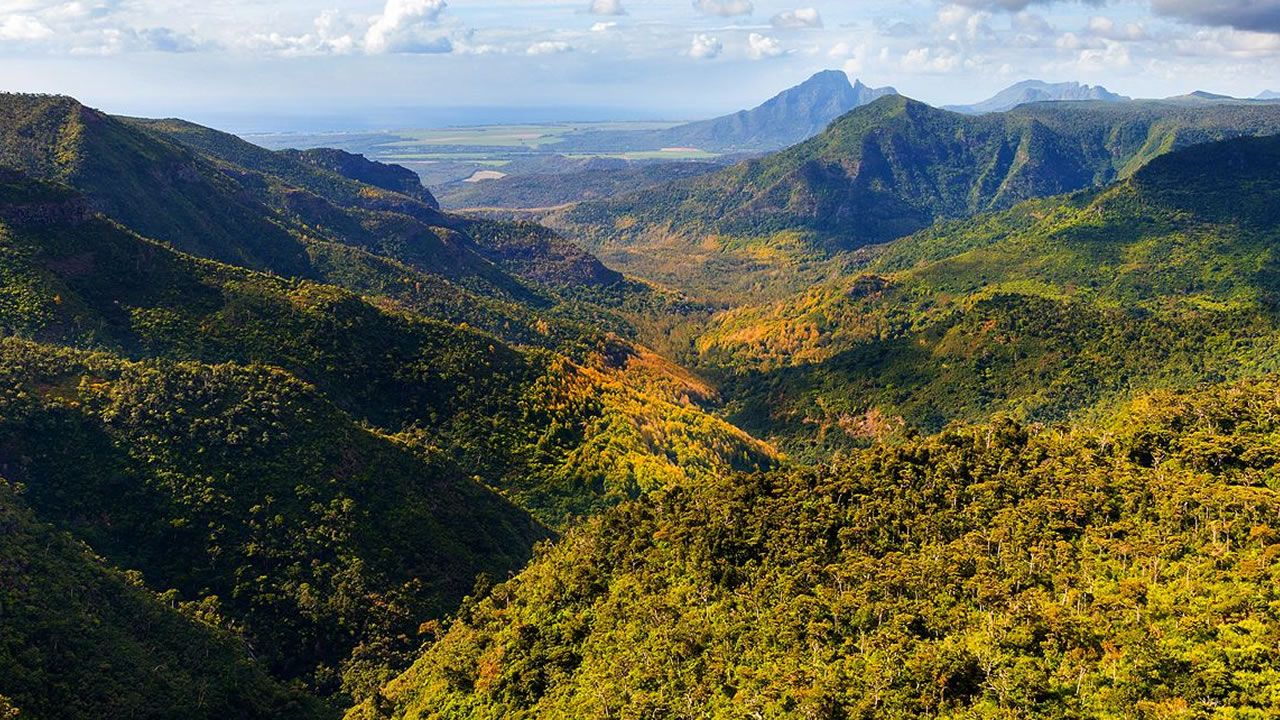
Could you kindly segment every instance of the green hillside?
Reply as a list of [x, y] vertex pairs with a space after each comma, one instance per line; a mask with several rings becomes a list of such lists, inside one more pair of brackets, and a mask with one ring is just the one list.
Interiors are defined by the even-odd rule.
[[478, 574], [500, 577], [520, 567], [533, 543], [546, 534], [522, 512], [476, 484], [441, 453], [421, 452], [362, 427], [297, 379], [270, 367], [124, 362], [114, 358], [7, 340], [0, 348], [5, 393], [0, 435], [8, 477], [26, 486], [26, 499], [39, 518], [72, 532], [117, 567], [138, 570], [157, 589], [176, 588], [182, 600], [214, 603], [244, 634], [259, 660], [280, 678], [302, 678], [321, 694], [365, 692], [415, 648], [418, 625], [447, 611], [471, 589]]
[[347, 717], [367, 718], [794, 717], [1252, 717], [1274, 710], [1280, 616], [1276, 599], [1276, 463], [1280, 386], [1273, 378], [1184, 397], [1158, 395], [1141, 399], [1103, 427], [1065, 431], [1000, 421], [865, 450], [821, 467], [722, 480], [703, 488], [671, 492], [617, 509], [575, 531], [484, 600], [469, 604], [414, 668]]
[[1275, 198], [1280, 196], [1280, 138], [1247, 138], [1196, 147], [1159, 158], [1134, 176], [1107, 189], [1025, 204], [1004, 213], [944, 224], [884, 247], [855, 276], [815, 287], [785, 300], [725, 312], [696, 340], [697, 363], [725, 374], [724, 391], [739, 402], [735, 418], [750, 430], [789, 437], [810, 447], [861, 441], [900, 423], [934, 430], [954, 419], [977, 419], [1002, 410], [1033, 420], [1060, 420], [1097, 403], [1143, 387], [1187, 387], [1277, 369], [1277, 216]]
[[[887, 97], [843, 117], [826, 133], [781, 153], [655, 190], [568, 209], [554, 219], [565, 229], [448, 214], [406, 169], [331, 150], [273, 152], [187, 121], [114, 118], [58, 96], [0, 95], [0, 718], [202, 717], [495, 718], [1268, 717], [1280, 697], [1276, 559], [1280, 445], [1280, 135], [1276, 107], [1210, 103], [1053, 103], [973, 118]], [[622, 261], [646, 281], [614, 271], [576, 241]]]
[[289, 690], [269, 678], [251, 659], [247, 646], [225, 627], [216, 604], [183, 602], [173, 593], [157, 595], [142, 587], [136, 575], [116, 571], [78, 542], [36, 521], [11, 484], [0, 480], [0, 608], [4, 609], [0, 629], [0, 716], [56, 720], [94, 717], [185, 718], [333, 718], [336, 714], [298, 690]]
[[1210, 140], [1280, 132], [1280, 107], [1229, 105], [1188, 106], [1169, 103], [1048, 103], [1025, 106], [1013, 112], [972, 117], [949, 112], [894, 95], [851, 112], [815, 138], [780, 153], [743, 163], [718, 173], [604, 201], [584, 203], [553, 216], [554, 225], [585, 238], [607, 262], [628, 271], [732, 302], [764, 270], [780, 269], [793, 288], [812, 280], [803, 263], [912, 234], [943, 218], [956, 218], [1007, 208], [1025, 200], [1099, 186], [1125, 176], [1162, 152]]
[[[340, 288], [262, 274], [184, 255], [89, 213], [86, 200], [70, 189], [7, 175], [0, 185], [0, 329], [38, 343], [7, 341], [0, 362], [13, 402], [0, 413], [0, 471], [28, 485], [31, 505], [41, 520], [72, 531], [119, 568], [139, 569], [156, 589], [177, 588], [186, 601], [214, 597], [276, 677], [300, 680], [325, 698], [361, 697], [407, 661], [420, 642], [419, 627], [450, 612], [481, 575], [499, 579], [520, 568], [533, 543], [550, 527], [669, 484], [696, 484], [722, 472], [770, 466], [772, 449], [698, 408], [715, 393], [671, 364], [620, 340], [580, 348], [579, 363], [552, 352], [511, 347], [491, 335], [422, 317], [392, 304], [376, 305]], [[108, 351], [87, 355], [68, 346]]]

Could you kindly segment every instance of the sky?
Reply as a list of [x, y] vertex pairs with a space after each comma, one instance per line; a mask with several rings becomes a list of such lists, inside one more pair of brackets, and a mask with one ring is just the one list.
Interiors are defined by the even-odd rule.
[[551, 120], [692, 119], [752, 106], [822, 69], [841, 69], [872, 86], [890, 85], [907, 95], [936, 104], [975, 102], [1023, 78], [1086, 82], [1134, 97], [1163, 97], [1201, 89], [1245, 97], [1280, 88], [1280, 0], [527, 0], [0, 0], [0, 91], [64, 93], [111, 112], [152, 116], [181, 116], [239, 131], [347, 129]]

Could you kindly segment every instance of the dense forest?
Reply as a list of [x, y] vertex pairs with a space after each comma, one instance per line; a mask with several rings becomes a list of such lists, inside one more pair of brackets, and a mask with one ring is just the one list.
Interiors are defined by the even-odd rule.
[[974, 118], [891, 96], [852, 111], [814, 139], [772, 156], [558, 212], [547, 225], [449, 213], [410, 171], [337, 150], [270, 151], [192, 122], [113, 117], [61, 96], [0, 95], [0, 718], [198, 717], [443, 718], [1263, 717], [1274, 710], [1277, 685], [1276, 469], [1280, 454], [1280, 260], [1280, 118], [1270, 106], [1121, 102], [1036, 105]]

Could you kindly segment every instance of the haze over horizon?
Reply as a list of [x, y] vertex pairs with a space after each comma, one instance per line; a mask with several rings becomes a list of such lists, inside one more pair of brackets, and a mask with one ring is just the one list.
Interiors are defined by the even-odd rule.
[[975, 102], [1017, 81], [1029, 78], [1097, 84], [1131, 97], [1164, 97], [1200, 89], [1246, 97], [1280, 86], [1280, 4], [1274, 0], [1087, 2], [982, 0], [845, 3], [816, 0], [591, 1], [338, 0], [322, 5], [295, 0], [266, 4], [245, 0], [159, 2], [155, 0], [3, 0], [0, 4], [0, 90], [65, 93], [112, 112], [142, 115], [179, 115], [241, 131], [353, 129], [389, 126], [568, 120], [703, 118], [749, 106], [821, 69], [840, 68], [873, 86], [892, 85], [905, 94], [937, 105]]

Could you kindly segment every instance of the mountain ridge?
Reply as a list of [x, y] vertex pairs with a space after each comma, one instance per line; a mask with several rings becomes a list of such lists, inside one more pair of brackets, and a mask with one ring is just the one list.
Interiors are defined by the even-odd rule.
[[1038, 80], [1025, 80], [1008, 87], [987, 100], [967, 105], [945, 105], [943, 109], [969, 114], [979, 114], [993, 112], [1004, 112], [1023, 104], [1035, 102], [1075, 101], [1091, 100], [1109, 102], [1119, 102], [1131, 99], [1111, 92], [1101, 85], [1093, 86], [1076, 82], [1049, 83]]
[[847, 252], [911, 234], [939, 220], [1009, 207], [1023, 200], [1097, 186], [1128, 175], [1152, 158], [1171, 149], [1222, 138], [1280, 132], [1280, 107], [1263, 104], [1181, 104], [1161, 102], [1032, 103], [1008, 112], [973, 116], [949, 112], [900, 96], [890, 96], [848, 113], [817, 137], [766, 158], [748, 160], [716, 173], [602, 201], [583, 203], [548, 215], [546, 223], [579, 238], [612, 265], [692, 292], [733, 290], [732, 274], [703, 271], [704, 263], [689, 262], [690, 249], [715, 248], [707, 262], [737, 265], [739, 273], [760, 267], [760, 257], [794, 265]]

